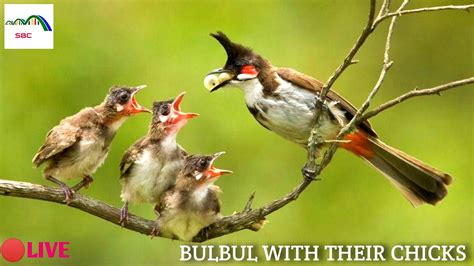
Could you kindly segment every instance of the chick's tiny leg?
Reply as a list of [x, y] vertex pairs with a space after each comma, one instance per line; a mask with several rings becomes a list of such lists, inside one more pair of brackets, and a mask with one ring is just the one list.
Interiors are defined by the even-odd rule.
[[125, 202], [122, 208], [121, 207], [120, 223], [123, 228], [125, 225], [128, 221], [128, 202]]
[[89, 175], [85, 175], [82, 180], [76, 185], [73, 188], [74, 191], [78, 191], [84, 187], [85, 189], [89, 188], [89, 186], [93, 181], [93, 180], [92, 176]]
[[159, 235], [159, 223], [160, 213], [158, 209], [158, 206], [155, 206], [154, 211], [157, 216], [154, 227], [153, 228], [150, 234], [152, 238]]
[[52, 176], [46, 176], [46, 179], [60, 186], [64, 194], [65, 198], [64, 202], [65, 202], [68, 206], [72, 200], [74, 192], [74, 191], [70, 188], [64, 183], [57, 179]]

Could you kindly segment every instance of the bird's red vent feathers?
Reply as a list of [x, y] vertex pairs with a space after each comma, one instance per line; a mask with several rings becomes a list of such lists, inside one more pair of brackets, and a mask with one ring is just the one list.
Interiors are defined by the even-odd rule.
[[348, 133], [345, 137], [346, 140], [350, 140], [350, 142], [346, 143], [342, 143], [340, 146], [345, 149], [350, 151], [357, 155], [361, 156], [368, 159], [372, 158], [374, 155], [374, 153], [372, 149], [370, 141], [369, 141], [367, 135], [360, 131], [357, 131], [357, 132], [349, 134]]

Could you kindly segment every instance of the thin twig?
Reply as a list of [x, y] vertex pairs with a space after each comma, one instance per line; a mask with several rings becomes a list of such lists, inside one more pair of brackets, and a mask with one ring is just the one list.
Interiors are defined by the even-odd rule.
[[247, 212], [251, 210], [252, 209], [252, 205], [255, 197], [256, 192], [254, 191], [250, 196], [243, 210], [243, 212]]
[[391, 0], [384, 0], [384, 2], [383, 2], [378, 14], [377, 17], [378, 18], [382, 17], [384, 15], [389, 13], [389, 9], [391, 4]]
[[[391, 42], [395, 24], [397, 20], [398, 16], [393, 16], [388, 31], [385, 44], [383, 64], [379, 77], [376, 83], [366, 99], [362, 105], [358, 110], [350, 122], [346, 125], [346, 129], [341, 130], [341, 132], [347, 131], [347, 132], [351, 131], [353, 127], [358, 120], [361, 115], [366, 111], [370, 104], [382, 85], [389, 70], [393, 63], [393, 61], [390, 61], [390, 55]], [[409, 0], [405, 0], [400, 6], [397, 12], [402, 11], [405, 6], [409, 3]]]
[[324, 144], [339, 143], [337, 144], [345, 143], [349, 143], [352, 141], [350, 140], [324, 140], [323, 142]]
[[368, 16], [368, 20], [361, 34], [343, 61], [335, 71], [329, 78], [326, 82], [321, 90], [320, 97], [323, 102], [327, 94], [334, 83], [348, 66], [352, 63], [355, 55], [359, 50], [365, 42], [368, 36], [370, 35], [372, 26], [374, 20], [375, 12], [376, 0], [370, 0], [370, 8]]
[[396, 16], [412, 14], [428, 12], [436, 11], [451, 10], [462, 10], [467, 11], [469, 12], [471, 8], [474, 8], [474, 4], [470, 4], [468, 5], [459, 5], [439, 6], [422, 8], [406, 10], [393, 12], [392, 13], [388, 13], [383, 16], [377, 18], [374, 23], [373, 28], [375, 29], [376, 26], [381, 22], [391, 17]]
[[318, 147], [323, 141], [321, 136], [319, 135], [318, 130], [320, 126], [324, 110], [324, 102], [327, 94], [334, 83], [348, 66], [352, 65], [354, 61], [353, 58], [365, 42], [367, 38], [371, 33], [372, 26], [374, 19], [376, 7], [376, 0], [371, 0], [370, 5], [367, 22], [362, 32], [348, 54], [343, 61], [323, 86], [319, 95], [316, 99], [315, 106], [315, 116], [312, 130], [308, 142], [307, 150], [308, 150], [305, 168], [313, 172], [315, 177], [318, 175], [317, 170], [316, 160], [318, 156]]
[[[341, 140], [350, 132], [351, 132], [360, 120], [359, 119], [369, 106], [372, 100], [380, 88], [385, 78], [385, 77], [393, 62], [389, 58], [390, 49], [391, 45], [391, 39], [393, 34], [394, 28], [396, 22], [398, 17], [393, 17], [389, 27], [386, 39], [385, 47], [384, 52], [384, 56], [382, 69], [380, 73], [379, 78], [367, 98], [350, 121], [343, 127], [341, 129], [335, 140]], [[325, 168], [332, 159], [338, 147], [338, 143], [332, 143], [329, 147], [320, 163], [320, 167]], [[409, 2], [409, 0], [405, 0], [400, 6], [397, 11], [401, 11]]]
[[464, 79], [460, 80], [451, 82], [445, 84], [430, 88], [422, 89], [414, 89], [400, 96], [385, 103], [366, 113], [360, 117], [359, 121], [363, 121], [375, 116], [381, 112], [398, 104], [408, 99], [419, 96], [430, 95], [435, 95], [433, 94], [439, 95], [443, 91], [469, 84], [474, 84], [474, 77]]

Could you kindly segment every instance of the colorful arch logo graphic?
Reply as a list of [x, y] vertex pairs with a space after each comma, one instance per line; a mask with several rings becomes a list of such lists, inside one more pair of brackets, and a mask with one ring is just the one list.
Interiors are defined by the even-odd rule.
[[16, 20], [10, 20], [6, 21], [5, 25], [38, 25], [42, 27], [44, 31], [52, 31], [52, 29], [48, 22], [47, 23], [46, 19], [39, 15], [32, 15], [26, 19], [17, 18]]

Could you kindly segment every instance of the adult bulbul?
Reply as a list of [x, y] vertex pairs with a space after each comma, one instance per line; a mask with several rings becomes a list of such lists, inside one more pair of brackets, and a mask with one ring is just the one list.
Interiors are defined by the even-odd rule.
[[157, 228], [161, 233], [165, 237], [187, 241], [191, 241], [202, 229], [215, 222], [220, 218], [220, 204], [218, 196], [221, 192], [220, 188], [213, 184], [220, 176], [226, 173], [232, 173], [231, 171], [215, 168], [214, 161], [224, 152], [220, 152], [212, 155], [193, 155], [187, 156], [184, 165], [177, 178], [175, 187], [163, 194], [159, 203], [156, 208], [159, 213], [157, 224]]
[[174, 185], [178, 171], [183, 167], [184, 160], [186, 153], [176, 142], [176, 136], [180, 129], [186, 124], [188, 120], [199, 115], [194, 113], [185, 113], [180, 111], [180, 105], [185, 93], [181, 93], [176, 99], [168, 101], [156, 102], [153, 105], [153, 115], [147, 135], [141, 138], [134, 143], [123, 156], [120, 166], [122, 188], [121, 197], [124, 204], [122, 208], [120, 221], [123, 226], [126, 222], [128, 217], [128, 203], [141, 203], [145, 202], [150, 203], [157, 204], [162, 193]]
[[[45, 142], [41, 147], [33, 159], [33, 163], [37, 168], [44, 163], [46, 166], [43, 172], [45, 178], [53, 182], [61, 187], [65, 196], [65, 202], [69, 204], [72, 199], [73, 193], [85, 186], [86, 188], [93, 180], [92, 175], [96, 170], [103, 163], [107, 156], [110, 145], [117, 131], [122, 124], [129, 116], [143, 112], [150, 112], [149, 110], [139, 105], [135, 98], [135, 94], [146, 86], [131, 87], [113, 86], [102, 103], [94, 107], [86, 107], [76, 114], [65, 118], [56, 126], [48, 132]], [[57, 179], [68, 179], [82, 177], [84, 179], [72, 189], [63, 182]]]
[[[244, 93], [245, 103], [252, 114], [261, 125], [281, 136], [306, 148], [314, 120], [315, 101], [324, 83], [290, 68], [278, 68], [249, 48], [233, 42], [222, 31], [212, 35], [223, 47], [227, 54], [227, 60], [224, 67], [213, 71], [207, 75], [204, 81], [206, 88], [212, 92], [224, 87], [233, 86], [240, 88]], [[434, 205], [447, 195], [447, 187], [452, 181], [452, 177], [380, 141], [376, 133], [368, 121], [363, 121], [357, 127], [356, 131], [345, 137], [350, 141], [339, 146], [363, 158], [389, 179], [413, 205], [417, 206], [425, 202]], [[323, 117], [321, 125], [318, 129], [318, 133], [326, 140], [334, 139], [343, 125], [347, 123], [355, 114], [357, 110], [354, 106], [334, 91], [329, 91], [327, 96], [329, 113]]]

